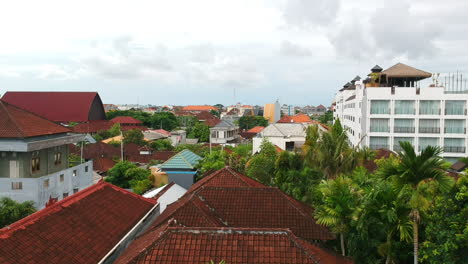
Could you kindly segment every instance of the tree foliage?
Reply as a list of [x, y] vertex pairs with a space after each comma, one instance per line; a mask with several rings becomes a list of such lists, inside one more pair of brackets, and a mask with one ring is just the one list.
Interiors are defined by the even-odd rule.
[[150, 143], [150, 147], [154, 149], [155, 150], [161, 151], [166, 150], [173, 150], [174, 148], [172, 145], [171, 141], [167, 139], [160, 139], [155, 141], [154, 141]]
[[142, 132], [140, 130], [136, 129], [131, 129], [133, 130], [129, 130], [124, 133], [124, 137], [123, 142], [126, 144], [133, 143], [141, 146], [146, 145], [146, 141], [144, 140], [144, 136]]
[[267, 185], [273, 185], [274, 173], [275, 164], [276, 158], [276, 151], [275, 147], [271, 143], [266, 140], [264, 140], [261, 145], [260, 149], [261, 148], [260, 152], [255, 155], [250, 159], [246, 165], [246, 169], [247, 175]]
[[134, 164], [128, 161], [121, 161], [108, 171], [108, 177], [105, 178], [105, 181], [109, 182], [119, 187], [127, 189], [131, 188], [135, 193], [140, 194], [152, 187], [152, 181], [148, 180], [151, 174], [149, 170], [141, 168], [139, 168]]
[[244, 116], [239, 119], [239, 128], [241, 129], [245, 129], [247, 130], [252, 128], [256, 126], [264, 126], [264, 127], [268, 126], [268, 120], [261, 116]]
[[28, 201], [20, 203], [15, 201], [10, 198], [6, 197], [2, 197], [0, 200], [0, 229], [15, 222], [35, 212], [36, 212], [33, 201]]
[[148, 122], [149, 122], [149, 126], [155, 129], [163, 129], [169, 131], [173, 130], [179, 126], [179, 122], [177, 118], [173, 113], [169, 112], [158, 112], [149, 117]]
[[210, 133], [209, 127], [203, 123], [198, 123], [194, 125], [190, 132], [187, 136], [189, 138], [195, 138], [199, 139], [199, 142], [207, 142], [209, 141]]

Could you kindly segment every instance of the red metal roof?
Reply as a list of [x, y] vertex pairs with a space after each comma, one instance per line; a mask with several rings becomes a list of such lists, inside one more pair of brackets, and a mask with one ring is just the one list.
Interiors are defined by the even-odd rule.
[[114, 118], [110, 120], [110, 121], [114, 123], [125, 124], [142, 124], [142, 122], [141, 121], [130, 116], [118, 116]]
[[38, 136], [57, 134], [71, 132], [68, 128], [61, 126], [50, 121], [0, 100], [0, 138], [24, 138]]
[[[102, 102], [97, 92], [6, 92], [1, 99], [4, 101], [36, 114], [49, 120], [56, 122], [85, 122], [90, 120], [101, 119], [105, 119], [105, 114]], [[95, 115], [101, 118], [90, 118], [91, 112], [93, 111], [99, 111]], [[93, 109], [93, 101], [96, 108]]]
[[118, 264], [137, 263], [174, 263], [183, 264], [219, 262], [223, 260], [228, 264], [243, 263], [267, 263], [274, 264], [278, 263], [350, 264], [354, 262], [346, 258], [332, 254], [316, 246], [302, 240], [286, 229], [227, 228], [210, 228], [196, 227], [164, 226], [146, 235], [141, 237], [130, 245], [128, 249], [123, 253], [116, 262]]
[[112, 249], [156, 203], [154, 200], [145, 198], [105, 182], [101, 182], [66, 198], [11, 225], [0, 230], [0, 263], [28, 264], [33, 263], [39, 264], [70, 263], [96, 263]]

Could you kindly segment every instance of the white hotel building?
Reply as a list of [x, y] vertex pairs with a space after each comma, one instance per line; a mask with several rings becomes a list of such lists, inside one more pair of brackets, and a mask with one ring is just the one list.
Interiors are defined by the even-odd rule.
[[466, 132], [468, 91], [449, 91], [437, 82], [426, 87], [419, 87], [419, 81], [431, 77], [430, 73], [399, 63], [384, 71], [378, 66], [374, 67], [366, 80], [360, 80], [359, 75], [340, 90], [336, 95], [334, 104], [334, 119], [339, 118], [346, 129], [352, 145], [368, 146], [372, 149], [388, 149], [394, 151], [400, 151], [399, 141], [409, 141], [419, 151], [429, 145], [442, 147], [444, 151], [443, 155], [448, 161], [453, 161], [460, 157], [468, 157], [467, 150], [468, 137]]

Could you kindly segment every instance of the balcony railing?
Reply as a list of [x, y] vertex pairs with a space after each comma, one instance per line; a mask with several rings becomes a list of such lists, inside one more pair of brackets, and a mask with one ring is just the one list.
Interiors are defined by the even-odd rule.
[[444, 131], [445, 133], [452, 134], [466, 134], [466, 128], [460, 127], [458, 128], [445, 128]]
[[421, 115], [440, 115], [441, 111], [441, 109], [429, 109], [429, 111], [421, 110], [420, 108], [419, 113]]
[[408, 111], [402, 109], [396, 108], [395, 109], [394, 113], [397, 115], [414, 115], [416, 113], [416, 109], [414, 108], [415, 109], [411, 109]]
[[465, 153], [465, 147], [459, 146], [444, 146], [444, 152], [457, 153]]
[[386, 109], [372, 109], [372, 107], [370, 113], [373, 114], [390, 114], [390, 108]]
[[415, 127], [394, 127], [394, 132], [397, 133], [414, 133], [415, 131]]
[[370, 144], [370, 146], [369, 147], [374, 150], [379, 149], [388, 149], [388, 144]]
[[467, 109], [461, 110], [461, 109], [458, 111], [450, 111], [450, 112], [449, 114], [447, 110], [449, 109], [445, 109], [445, 115], [467, 115]]
[[419, 127], [419, 133], [432, 133], [436, 134], [440, 133], [440, 127]]
[[370, 128], [370, 132], [382, 132], [386, 133], [390, 132], [390, 131], [389, 127], [377, 127], [371, 126]]

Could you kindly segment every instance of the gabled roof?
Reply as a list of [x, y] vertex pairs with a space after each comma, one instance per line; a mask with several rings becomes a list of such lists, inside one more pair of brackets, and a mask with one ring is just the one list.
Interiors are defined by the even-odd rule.
[[227, 120], [221, 120], [219, 123], [214, 126], [214, 128], [231, 128], [238, 127], [235, 124]]
[[44, 264], [65, 263], [96, 263], [106, 255], [140, 220], [156, 203], [154, 200], [145, 198], [105, 182], [100, 182], [87, 188], [0, 230], [0, 263], [13, 263], [17, 264], [28, 263]]
[[402, 63], [398, 63], [383, 71], [382, 74], [388, 75], [386, 76], [389, 77], [394, 77], [392, 78], [399, 77], [406, 77], [427, 78], [432, 76], [432, 74], [431, 73], [421, 70], [415, 68]]
[[117, 163], [111, 159], [107, 158], [99, 158], [94, 160], [93, 161], [93, 170], [96, 171], [104, 173], [111, 169]]
[[132, 244], [116, 262], [117, 264], [138, 263], [176, 263], [183, 264], [219, 262], [223, 260], [228, 264], [245, 263], [263, 263], [278, 264], [282, 263], [341, 264], [350, 264], [354, 262], [346, 258], [332, 254], [327, 251], [300, 239], [287, 229], [230, 228], [182, 227], [172, 224], [164, 226], [141, 238]]
[[206, 125], [210, 127], [214, 127], [215, 126], [221, 122], [221, 119], [217, 118], [213, 118], [215, 119], [209, 119], [204, 121], [203, 123]]
[[211, 119], [218, 119], [218, 118], [209, 112], [207, 111], [203, 111], [199, 113], [194, 116], [200, 121], [203, 121]]
[[105, 119], [105, 112], [100, 98], [97, 92], [6, 92], [1, 99], [4, 101], [52, 121], [57, 122], [85, 122], [91, 120], [96, 120]]
[[194, 169], [194, 167], [202, 158], [191, 151], [186, 149], [185, 149], [175, 155], [161, 165], [160, 168], [165, 169]]
[[305, 137], [306, 133], [305, 133], [307, 126], [301, 123], [273, 123], [268, 126], [261, 132], [263, 136], [269, 137], [273, 136], [274, 137], [285, 137], [289, 136], [294, 137]]
[[182, 111], [209, 111], [211, 110], [218, 111], [218, 108], [217, 108], [213, 106], [205, 105], [189, 105], [191, 106], [186, 106], [182, 108]]
[[141, 121], [134, 118], [130, 116], [118, 116], [110, 120], [111, 122], [115, 124], [115, 123], [124, 124], [133, 124], [138, 125], [143, 123]]
[[22, 109], [0, 100], [0, 138], [25, 138], [39, 136], [50, 135], [70, 132], [69, 129], [59, 125]]
[[261, 183], [228, 167], [224, 168], [216, 171], [204, 177], [190, 187], [189, 192], [194, 192], [203, 187], [268, 187]]
[[299, 114], [292, 116], [285, 115], [276, 123], [313, 123], [313, 122], [308, 115], [304, 114]]

